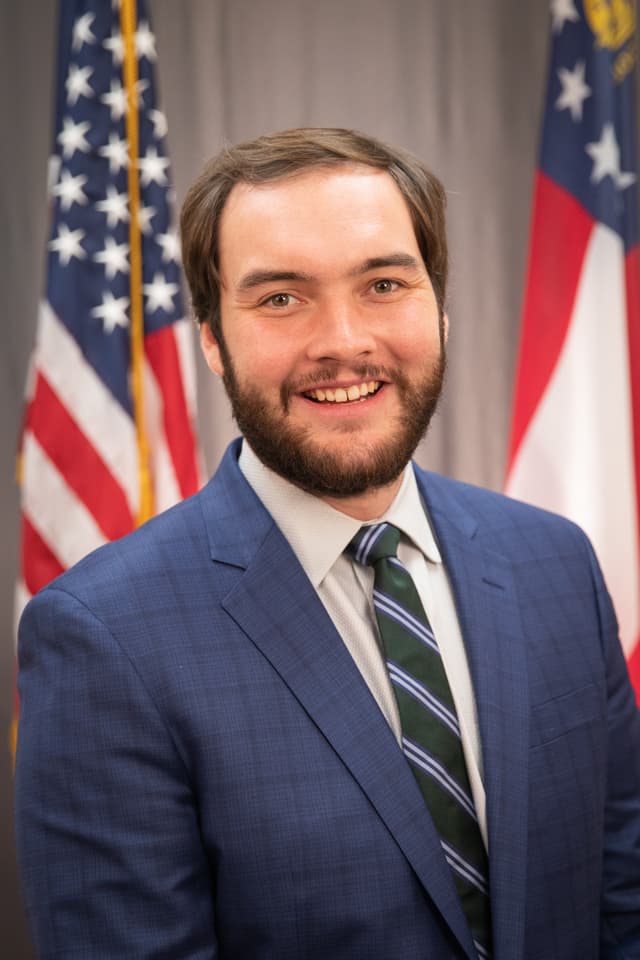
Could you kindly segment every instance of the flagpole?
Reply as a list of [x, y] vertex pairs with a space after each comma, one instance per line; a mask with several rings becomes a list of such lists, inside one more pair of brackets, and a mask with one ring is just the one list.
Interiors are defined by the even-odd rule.
[[[165, 118], [156, 102], [154, 81], [155, 41], [142, 0], [95, 3], [91, 0], [60, 0], [56, 110], [49, 181], [50, 223], [45, 291], [39, 306], [37, 338], [29, 369], [19, 455], [21, 550], [15, 594], [16, 622], [30, 598], [92, 550], [129, 533], [152, 514], [195, 492], [202, 485], [193, 419], [195, 380], [190, 362], [191, 332], [180, 299], [178, 256], [171, 221]], [[13, 753], [17, 728], [18, 696], [9, 737]], [[153, 220], [153, 231], [145, 237], [145, 224]]]
[[127, 95], [126, 130], [129, 156], [128, 169], [130, 264], [130, 331], [131, 353], [131, 385], [138, 452], [140, 501], [136, 522], [139, 526], [154, 514], [153, 494], [149, 464], [149, 446], [145, 430], [144, 407], [144, 313], [143, 308], [141, 235], [139, 219], [140, 201], [140, 188], [138, 167], [139, 145], [139, 130], [137, 96], [137, 84], [138, 76], [135, 43], [136, 13], [135, 0], [121, 0], [120, 11], [121, 30], [123, 41], [123, 76]]

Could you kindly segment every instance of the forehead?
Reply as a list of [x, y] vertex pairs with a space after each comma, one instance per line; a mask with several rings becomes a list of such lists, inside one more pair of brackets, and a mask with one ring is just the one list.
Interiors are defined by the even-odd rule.
[[223, 209], [219, 229], [218, 243], [221, 272], [233, 275], [236, 268], [245, 269], [254, 262], [273, 261], [270, 266], [279, 265], [280, 259], [308, 261], [307, 266], [345, 259], [374, 257], [390, 250], [401, 250], [421, 258], [408, 205], [392, 177], [384, 171], [360, 165], [342, 165], [338, 167], [314, 168], [289, 178], [258, 185], [235, 184]]

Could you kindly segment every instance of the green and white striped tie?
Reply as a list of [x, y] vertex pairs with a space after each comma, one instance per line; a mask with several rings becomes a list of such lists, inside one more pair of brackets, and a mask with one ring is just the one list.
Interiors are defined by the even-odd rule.
[[483, 960], [491, 956], [491, 929], [488, 882], [488, 862], [477, 819], [464, 758], [457, 715], [439, 648], [411, 576], [396, 555], [401, 532], [388, 523], [362, 527], [346, 550], [357, 562], [374, 568], [374, 606], [389, 675], [397, 701], [402, 729], [402, 746], [424, 797], [440, 838], [445, 857], [450, 866], [479, 957]]

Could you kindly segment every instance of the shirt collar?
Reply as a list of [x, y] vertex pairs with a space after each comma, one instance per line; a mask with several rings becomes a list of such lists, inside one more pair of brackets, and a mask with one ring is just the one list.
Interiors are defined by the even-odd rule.
[[[267, 467], [261, 462], [247, 442], [243, 440], [239, 463], [241, 471], [272, 516], [293, 550], [316, 590], [362, 524], [360, 521], [336, 510], [319, 498], [298, 488]], [[429, 561], [440, 564], [441, 558], [418, 489], [413, 468], [409, 465], [405, 468], [401, 486], [392, 504], [381, 519], [394, 524], [420, 549]]]

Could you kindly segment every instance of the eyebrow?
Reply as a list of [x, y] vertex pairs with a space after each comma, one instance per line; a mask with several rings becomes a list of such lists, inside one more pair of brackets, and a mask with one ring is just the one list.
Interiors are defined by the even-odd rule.
[[395, 253], [384, 256], [371, 258], [365, 261], [349, 273], [353, 276], [364, 274], [373, 270], [382, 269], [389, 267], [396, 267], [413, 269], [417, 270], [423, 267], [422, 261], [412, 255], [405, 253]]
[[[315, 279], [313, 275], [298, 271], [267, 269], [256, 269], [245, 274], [239, 281], [237, 285], [238, 291], [246, 291], [269, 283], [292, 282], [311, 282]], [[418, 270], [423, 266], [421, 261], [412, 255], [405, 253], [393, 253], [386, 255], [367, 259], [349, 272], [348, 276], [356, 276], [363, 275], [373, 270], [396, 267]]]
[[238, 282], [237, 289], [241, 291], [248, 290], [268, 283], [279, 282], [309, 282], [314, 279], [311, 275], [296, 271], [286, 271], [278, 270], [261, 269], [252, 271], [243, 276]]

